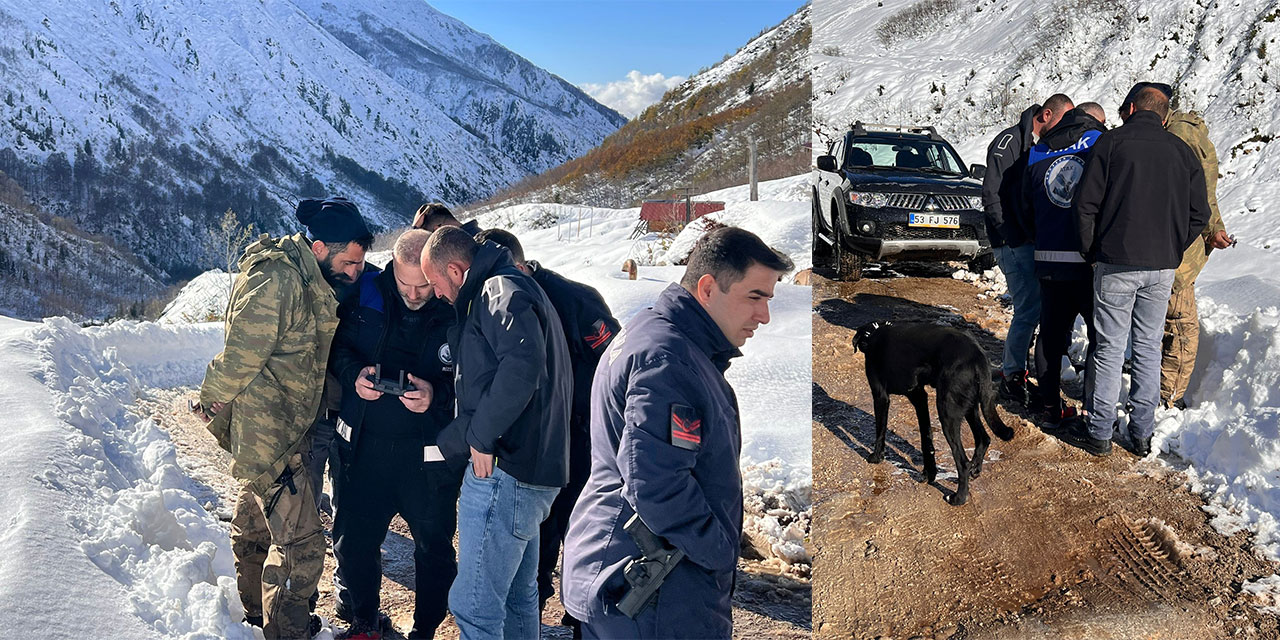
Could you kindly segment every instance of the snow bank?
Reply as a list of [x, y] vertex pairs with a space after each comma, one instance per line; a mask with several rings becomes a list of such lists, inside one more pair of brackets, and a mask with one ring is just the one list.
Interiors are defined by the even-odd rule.
[[[177, 464], [175, 446], [153, 422], [130, 412], [143, 388], [198, 385], [207, 363], [222, 346], [221, 329], [215, 325], [163, 325], [151, 323], [120, 322], [104, 327], [81, 328], [63, 318], [53, 318], [29, 332], [44, 381], [52, 398], [56, 416], [65, 423], [71, 456], [68, 464], [56, 464], [44, 471], [44, 479], [61, 491], [75, 496], [76, 508], [61, 516], [81, 540], [80, 551], [124, 592], [128, 608], [154, 633], [173, 638], [256, 638], [253, 628], [241, 622], [243, 614], [234, 579], [234, 569], [227, 529], [192, 497], [192, 482]], [[58, 565], [50, 568], [57, 579], [72, 582], [84, 580], [85, 576]], [[85, 602], [90, 616], [95, 605]]]

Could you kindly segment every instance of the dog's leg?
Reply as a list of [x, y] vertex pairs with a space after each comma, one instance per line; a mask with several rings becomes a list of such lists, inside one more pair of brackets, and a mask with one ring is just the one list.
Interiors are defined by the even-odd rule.
[[970, 478], [978, 478], [981, 472], [985, 456], [991, 442], [991, 439], [983, 425], [980, 418], [980, 408], [976, 405], [971, 407], [966, 417], [974, 437], [975, 449], [970, 465]]
[[956, 467], [958, 477], [957, 490], [951, 497], [949, 501], [954, 507], [964, 504], [967, 500], [969, 492], [969, 467], [963, 444], [961, 429], [961, 424], [964, 419], [964, 413], [957, 405], [960, 399], [953, 397], [947, 393], [946, 385], [941, 385], [938, 391], [937, 398], [938, 411], [943, 433], [951, 450]]
[[921, 450], [923, 469], [923, 479], [925, 483], [931, 483], [935, 481], [937, 473], [935, 454], [932, 438], [931, 420], [929, 414], [927, 393], [923, 387], [917, 387], [908, 394], [909, 399], [915, 408], [921, 435]]
[[887, 435], [887, 424], [890, 401], [888, 392], [872, 388], [876, 430], [874, 448], [867, 462], [877, 464], [883, 461]]

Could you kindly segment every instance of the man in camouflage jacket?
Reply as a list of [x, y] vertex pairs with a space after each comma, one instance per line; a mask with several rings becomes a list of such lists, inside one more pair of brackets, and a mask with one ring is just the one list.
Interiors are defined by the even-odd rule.
[[304, 459], [310, 448], [306, 435], [319, 410], [330, 346], [338, 323], [333, 283], [353, 282], [359, 275], [372, 239], [355, 205], [341, 198], [303, 201], [296, 214], [309, 233], [274, 239], [264, 236], [244, 251], [226, 315], [224, 349], [209, 365], [201, 388], [199, 406], [220, 446], [232, 453], [231, 473], [242, 485], [232, 522], [232, 549], [235, 557], [238, 587], [248, 621], [262, 626], [267, 639], [312, 637], [319, 627], [313, 628], [310, 604], [323, 570], [325, 543]]
[[1194, 283], [1213, 249], [1229, 247], [1231, 243], [1220, 215], [1216, 193], [1216, 187], [1219, 175], [1216, 149], [1209, 139], [1207, 127], [1199, 113], [1175, 111], [1170, 113], [1165, 129], [1187, 143], [1203, 166], [1211, 218], [1201, 235], [1201, 241], [1193, 242], [1184, 254], [1182, 261], [1176, 272], [1166, 316], [1162, 349], [1161, 382], [1161, 399], [1166, 406], [1181, 403], [1195, 365], [1198, 342], [1198, 314], [1194, 293]]

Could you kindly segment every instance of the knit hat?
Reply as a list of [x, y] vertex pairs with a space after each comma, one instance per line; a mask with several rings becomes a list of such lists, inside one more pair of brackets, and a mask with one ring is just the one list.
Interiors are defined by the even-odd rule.
[[348, 242], [371, 235], [355, 204], [342, 197], [333, 197], [326, 199], [304, 199], [297, 204], [296, 217], [307, 229], [309, 238], [328, 243]]

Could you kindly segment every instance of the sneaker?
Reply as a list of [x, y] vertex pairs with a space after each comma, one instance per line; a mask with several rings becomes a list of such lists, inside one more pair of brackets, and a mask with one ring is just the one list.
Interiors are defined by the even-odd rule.
[[320, 633], [323, 628], [323, 623], [320, 617], [314, 613], [310, 615], [309, 631], [310, 637], [314, 638], [318, 634]]
[[581, 623], [573, 616], [567, 612], [565, 612], [562, 617], [560, 625], [568, 627], [572, 630], [572, 636], [575, 640], [579, 640], [582, 638]]
[[381, 640], [383, 636], [381, 625], [369, 623], [362, 620], [357, 619], [346, 631], [335, 636], [336, 640]]
[[1061, 425], [1063, 432], [1056, 435], [1060, 440], [1083, 450], [1092, 455], [1101, 457], [1110, 455], [1112, 447], [1112, 440], [1102, 440], [1094, 438], [1089, 434], [1086, 423], [1078, 417], [1063, 419]]
[[1007, 376], [1003, 375], [999, 387], [999, 393], [1003, 396], [1024, 407], [1028, 404], [1028, 399], [1026, 376], [1026, 372], [1014, 372], [1016, 373]]

